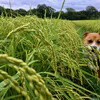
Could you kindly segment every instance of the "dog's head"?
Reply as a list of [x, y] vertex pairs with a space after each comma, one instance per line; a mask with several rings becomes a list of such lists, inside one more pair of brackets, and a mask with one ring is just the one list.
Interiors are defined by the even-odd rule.
[[91, 33], [87, 32], [83, 34], [83, 43], [88, 46], [88, 47], [94, 51], [94, 48], [96, 50], [97, 48], [100, 52], [100, 33]]

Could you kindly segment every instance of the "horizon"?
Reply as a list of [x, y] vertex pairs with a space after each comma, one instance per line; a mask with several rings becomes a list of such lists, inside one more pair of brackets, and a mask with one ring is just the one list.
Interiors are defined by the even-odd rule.
[[[60, 0], [59, 2], [56, 0], [28, 0], [30, 1], [24, 0], [19, 1], [15, 0], [10, 0], [10, 3], [9, 1], [9, 0], [0, 0], [0, 6], [4, 7], [5, 8], [10, 8], [10, 4], [11, 4], [11, 9], [15, 10], [19, 9], [23, 9], [27, 11], [31, 8], [31, 9], [38, 8], [36, 7], [40, 4], [41, 5], [42, 4], [46, 4], [46, 5], [51, 7], [55, 9], [56, 11], [60, 11], [63, 1], [64, 0]], [[72, 8], [76, 10], [74, 11], [79, 11], [86, 10], [86, 7], [89, 6], [94, 6], [99, 12], [100, 10], [100, 5], [99, 7], [100, 1], [98, 0], [93, 1], [95, 0], [91, 0], [91, 2], [88, 0], [76, 0], [78, 1], [71, 0], [67, 0], [67, 2], [66, 0], [62, 11], [64, 11], [65, 13], [67, 7], [68, 8]]]

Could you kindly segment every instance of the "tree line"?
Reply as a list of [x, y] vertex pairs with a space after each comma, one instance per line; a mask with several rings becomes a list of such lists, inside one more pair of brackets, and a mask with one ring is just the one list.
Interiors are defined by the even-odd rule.
[[[51, 7], [46, 5], [47, 4], [41, 4], [40, 6], [40, 4], [36, 7], [38, 8], [31, 9], [27, 11], [23, 9], [13, 10], [14, 9], [5, 8], [1, 6], [0, 7], [0, 15], [7, 16], [15, 17], [18, 16], [22, 15], [20, 16], [31, 15], [36, 15], [40, 18], [44, 18], [44, 16], [48, 17], [49, 19], [50, 17], [57, 18], [58, 16], [60, 11], [56, 11], [55, 9]], [[80, 11], [75, 11], [75, 9], [71, 8], [66, 8], [66, 10], [64, 13], [62, 10], [60, 18], [62, 19], [75, 20], [84, 20], [95, 19], [99, 19], [100, 17], [100, 12], [93, 6], [88, 6], [87, 5], [86, 10]]]

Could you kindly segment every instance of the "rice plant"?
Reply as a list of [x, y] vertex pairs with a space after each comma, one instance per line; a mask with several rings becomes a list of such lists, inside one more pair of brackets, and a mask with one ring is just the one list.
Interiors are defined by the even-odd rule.
[[[67, 20], [55, 19], [51, 18], [51, 19], [46, 18], [42, 19], [35, 16], [16, 17], [16, 18], [7, 17], [5, 18], [1, 15], [0, 22], [0, 76], [0, 96], [1, 100], [26, 100], [40, 100], [51, 100], [55, 99], [62, 100], [82, 100], [96, 98], [100, 98], [100, 92], [96, 92], [100, 90], [100, 88], [96, 90], [99, 85], [97, 84], [99, 83], [98, 78], [98, 74], [96, 71], [95, 74], [89, 69], [88, 64], [88, 59], [84, 57], [84, 53], [83, 51], [84, 47], [82, 41], [79, 34], [78, 34], [80, 27], [79, 25], [78, 29], [75, 22], [75, 24], [72, 22]], [[91, 80], [95, 80], [94, 84]]]

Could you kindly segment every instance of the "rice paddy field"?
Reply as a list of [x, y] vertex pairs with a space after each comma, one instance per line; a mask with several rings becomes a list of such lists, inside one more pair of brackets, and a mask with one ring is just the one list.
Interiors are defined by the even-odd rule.
[[95, 70], [91, 70], [88, 66], [89, 59], [85, 58], [84, 56], [85, 52], [83, 52], [84, 46], [82, 42], [83, 34], [83, 33], [87, 31], [90, 32], [100, 32], [100, 21], [98, 20], [75, 21], [71, 21], [51, 18], [51, 19], [46, 18], [42, 19], [35, 16], [28, 16], [22, 17], [22, 16], [14, 18], [1, 16], [0, 19], [0, 100], [100, 100], [100, 83], [98, 77], [98, 72]]

